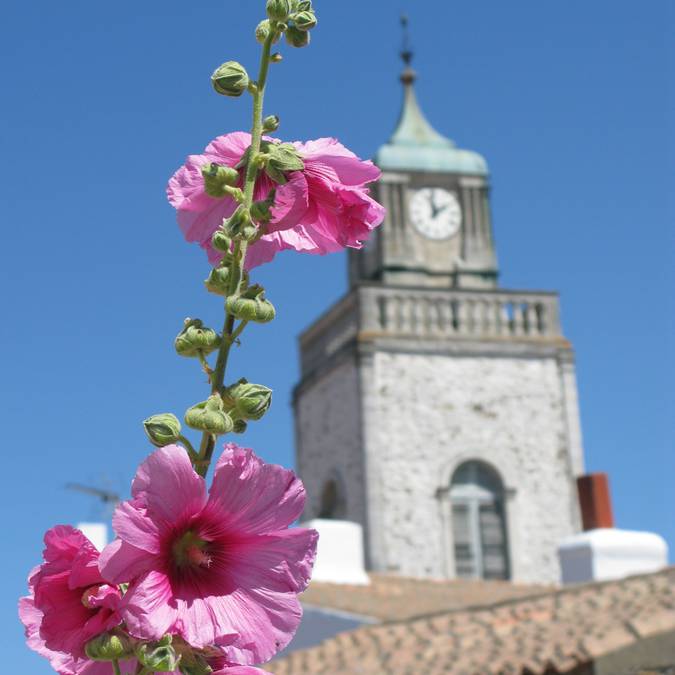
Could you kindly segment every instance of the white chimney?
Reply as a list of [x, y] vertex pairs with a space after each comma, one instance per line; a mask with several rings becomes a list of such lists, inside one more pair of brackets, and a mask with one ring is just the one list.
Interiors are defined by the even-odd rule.
[[319, 534], [317, 556], [311, 580], [340, 584], [368, 585], [371, 581], [365, 571], [362, 528], [359, 524], [347, 521], [327, 519], [317, 519], [302, 523], [302, 527], [314, 528]]
[[577, 482], [584, 531], [565, 540], [558, 547], [563, 584], [583, 583], [623, 578], [631, 575], [654, 572], [668, 565], [668, 548], [664, 539], [658, 535], [650, 532], [620, 530], [614, 527], [607, 474], [597, 473], [578, 478]]

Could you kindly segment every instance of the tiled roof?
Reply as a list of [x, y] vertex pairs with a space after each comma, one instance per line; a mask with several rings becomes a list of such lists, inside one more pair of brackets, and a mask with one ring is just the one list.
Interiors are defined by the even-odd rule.
[[500, 602], [491, 606], [445, 611], [425, 616], [360, 628], [354, 631], [340, 634], [316, 647], [295, 652], [284, 658], [265, 667], [276, 675], [434, 675], [438, 674], [473, 675], [507, 675], [564, 673], [649, 637], [675, 629], [675, 567], [658, 573], [638, 576], [619, 581], [579, 586]]
[[456, 580], [450, 581], [439, 581], [401, 577], [393, 575], [370, 573], [371, 582], [370, 586], [333, 584], [313, 581], [302, 597], [303, 604], [337, 610], [387, 621], [401, 620], [437, 612], [469, 607], [488, 605], [518, 597], [530, 596], [548, 589], [543, 586], [519, 585], [501, 581]]

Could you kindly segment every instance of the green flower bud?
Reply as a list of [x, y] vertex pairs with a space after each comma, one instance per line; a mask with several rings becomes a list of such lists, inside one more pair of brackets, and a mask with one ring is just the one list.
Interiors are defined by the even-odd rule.
[[276, 115], [272, 115], [264, 118], [263, 123], [263, 132], [271, 132], [275, 131], [279, 128], [280, 122], [280, 118]]
[[308, 31], [314, 28], [317, 24], [317, 19], [315, 14], [310, 11], [302, 11], [293, 15], [294, 26], [301, 31]]
[[173, 414], [167, 413], [152, 416], [146, 419], [143, 423], [145, 432], [152, 444], [158, 447], [163, 447], [179, 441], [181, 426], [179, 421]]
[[217, 198], [224, 197], [233, 191], [225, 189], [236, 185], [240, 179], [239, 172], [235, 169], [215, 163], [207, 163], [201, 167], [201, 172], [204, 180], [205, 190], [209, 196]]
[[133, 654], [130, 640], [123, 634], [104, 633], [89, 641], [85, 646], [85, 652], [88, 658], [95, 661], [111, 661], [121, 659], [129, 656]]
[[246, 70], [241, 64], [235, 61], [228, 61], [215, 70], [211, 77], [212, 85], [216, 92], [222, 95], [234, 97], [241, 96], [247, 90], [249, 83], [249, 78]]
[[245, 378], [228, 388], [226, 395], [233, 402], [234, 406], [233, 413], [235, 417], [246, 420], [257, 420], [261, 419], [270, 407], [272, 399], [272, 390], [263, 385], [249, 383]]
[[266, 223], [270, 221], [271, 217], [271, 213], [270, 208], [273, 202], [263, 201], [254, 202], [251, 207], [251, 216], [254, 221]]
[[309, 32], [305, 30], [301, 30], [295, 26], [290, 26], [286, 32], [286, 39], [288, 44], [294, 47], [299, 48], [306, 47], [310, 42], [310, 36]]
[[300, 0], [297, 4], [296, 8], [296, 12], [311, 11], [313, 11], [312, 4], [311, 0]]
[[217, 435], [222, 435], [228, 433], [233, 429], [234, 423], [231, 417], [223, 409], [223, 404], [222, 400], [219, 396], [213, 395], [207, 400], [192, 407], [185, 413], [185, 421], [187, 425], [193, 429]]
[[247, 422], [241, 419], [236, 419], [234, 422], [233, 432], [237, 434], [241, 434], [245, 433], [247, 429]]
[[214, 330], [203, 326], [203, 322], [198, 319], [187, 319], [181, 332], [176, 338], [174, 343], [176, 351], [179, 355], [187, 357], [198, 357], [200, 353], [204, 356], [208, 355], [220, 346], [221, 338]]
[[267, 0], [266, 7], [267, 14], [270, 20], [285, 22], [292, 10], [292, 4], [291, 0]]
[[229, 291], [230, 269], [227, 267], [218, 267], [220, 268], [215, 268], [210, 272], [209, 276], [205, 281], [205, 285], [208, 291], [215, 294], [223, 296], [227, 296]]
[[182, 653], [182, 657], [180, 665], [180, 672], [184, 675], [210, 675], [214, 671], [208, 664], [204, 657], [191, 650], [187, 650]]
[[227, 312], [241, 320], [251, 321], [259, 323], [266, 323], [274, 319], [276, 312], [272, 303], [265, 299], [264, 290], [260, 285], [253, 285], [248, 288], [238, 296], [232, 296], [227, 298], [226, 305]]
[[223, 230], [219, 229], [213, 234], [211, 242], [214, 248], [219, 251], [226, 253], [231, 250], [232, 241], [226, 234]]
[[223, 230], [228, 237], [232, 238], [245, 236], [243, 237], [246, 238], [245, 233], [251, 225], [251, 219], [250, 212], [243, 207], [239, 207], [235, 212], [223, 225]]
[[272, 166], [282, 172], [299, 171], [304, 170], [304, 163], [300, 155], [294, 146], [288, 143], [277, 143], [267, 142], [264, 147], [264, 151], [268, 156], [267, 165]]
[[159, 642], [140, 644], [136, 649], [136, 656], [141, 664], [152, 671], [157, 672], [174, 672], [179, 666], [180, 658], [171, 644], [171, 636], [167, 635]]
[[268, 37], [270, 33], [271, 27], [270, 22], [267, 18], [259, 23], [257, 27], [255, 32], [256, 40], [262, 45]]

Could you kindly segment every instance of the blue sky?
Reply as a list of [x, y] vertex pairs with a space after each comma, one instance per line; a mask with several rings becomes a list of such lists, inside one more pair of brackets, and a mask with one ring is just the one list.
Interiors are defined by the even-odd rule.
[[[29, 569], [39, 560], [42, 533], [53, 524], [101, 516], [92, 499], [63, 489], [68, 481], [90, 482], [125, 493], [137, 464], [149, 452], [139, 421], [153, 412], [177, 412], [204, 397], [205, 385], [193, 362], [173, 355], [172, 340], [186, 315], [220, 325], [220, 303], [201, 288], [208, 269], [201, 251], [183, 242], [163, 193], [166, 181], [188, 153], [198, 152], [217, 134], [250, 126], [248, 100], [228, 101], [210, 91], [209, 74], [221, 62], [235, 57], [253, 69], [258, 51], [251, 32], [262, 14], [263, 0], [181, 2], [152, 0], [107, 3], [4, 0], [0, 42], [4, 99], [0, 116], [0, 198], [6, 239], [0, 252], [3, 289], [2, 388], [5, 535], [0, 623], [5, 668], [33, 675], [51, 670], [25, 648], [14, 608]], [[392, 131], [400, 108], [398, 13], [407, 9], [411, 18], [420, 101], [436, 128], [487, 157], [492, 172], [495, 226], [504, 287], [560, 290], [565, 331], [576, 347], [584, 439], [588, 469], [609, 471], [618, 526], [659, 531], [675, 550], [673, 420], [673, 229], [673, 96], [672, 3], [667, 0], [597, 0], [482, 2], [316, 0], [320, 22], [310, 49], [289, 51], [271, 75], [267, 112], [282, 116], [281, 136], [290, 139], [335, 135], [363, 156], [371, 156]], [[285, 254], [256, 274], [279, 310], [273, 326], [251, 328], [232, 362], [231, 376], [263, 382], [276, 389], [273, 410], [244, 437], [266, 459], [286, 464], [294, 462], [290, 389], [298, 377], [296, 335], [347, 288], [344, 256], [322, 258]]]

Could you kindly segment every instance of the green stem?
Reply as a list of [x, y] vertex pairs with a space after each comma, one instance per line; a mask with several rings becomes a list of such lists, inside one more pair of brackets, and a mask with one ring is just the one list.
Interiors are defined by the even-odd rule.
[[178, 442], [182, 444], [188, 452], [189, 455], [193, 463], [199, 459], [199, 456], [190, 442], [185, 436], [181, 435], [178, 438]]
[[[258, 79], [253, 92], [253, 126], [252, 124], [250, 159], [246, 170], [243, 205], [248, 211], [253, 203], [255, 185], [259, 171], [258, 163], [253, 161], [260, 150], [263, 128], [263, 110], [265, 89], [270, 63], [271, 50], [276, 34], [276, 24], [272, 24], [270, 33], [263, 46]], [[211, 393], [216, 394], [222, 391], [230, 350], [234, 342], [246, 326], [246, 322], [241, 322], [235, 331], [235, 317], [226, 313], [221, 345], [218, 353], [216, 365], [211, 376]], [[233, 260], [228, 296], [236, 295], [241, 283], [248, 242], [239, 240], [234, 243]], [[196, 468], [200, 475], [205, 476], [208, 471], [215, 446], [216, 437], [204, 432], [200, 446], [199, 459]]]
[[121, 675], [121, 672], [118, 660], [113, 660], [112, 662], [113, 672], [114, 670], [114, 675]]

